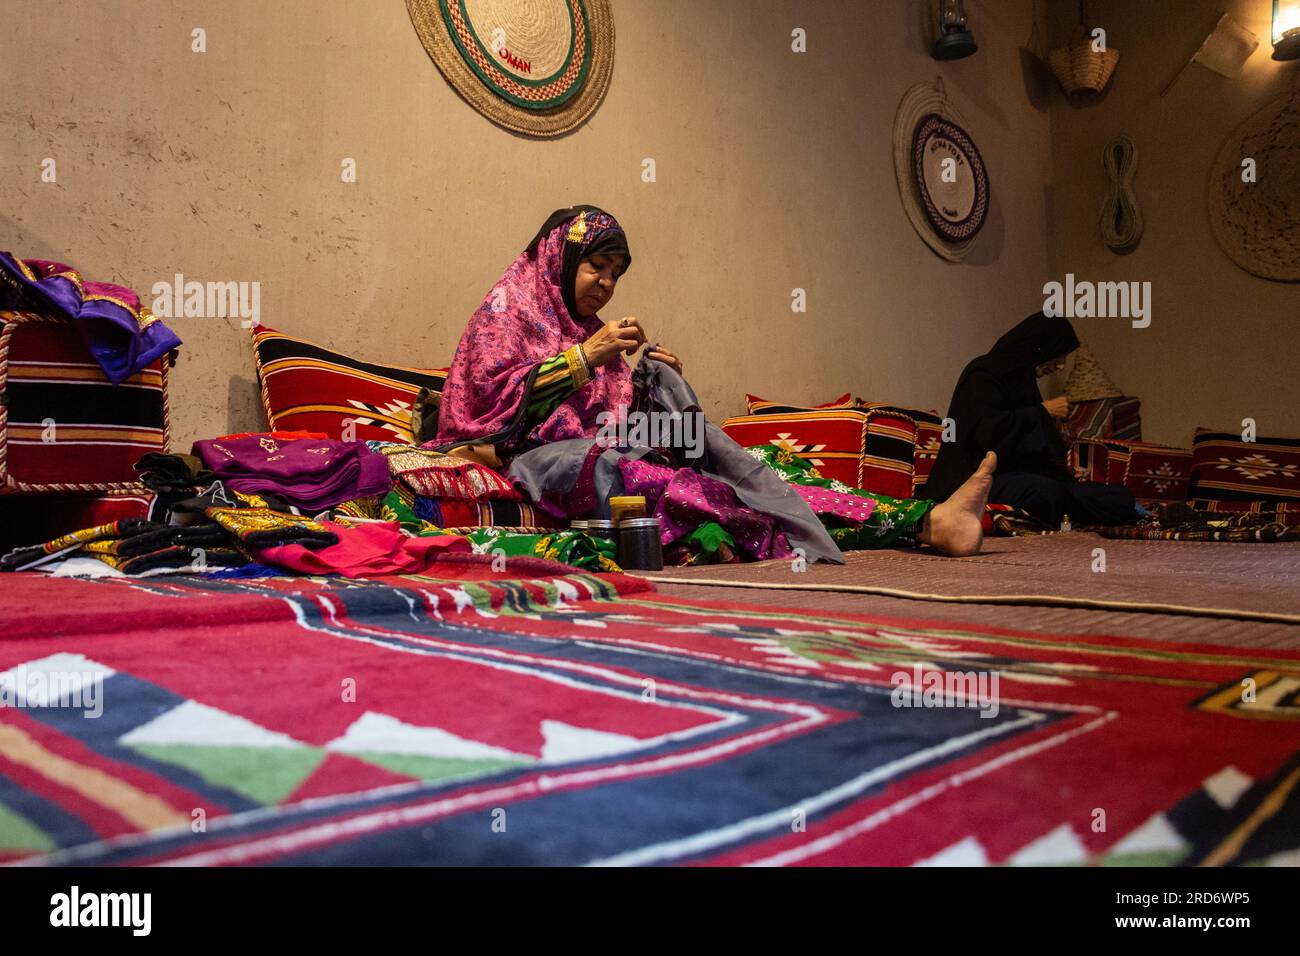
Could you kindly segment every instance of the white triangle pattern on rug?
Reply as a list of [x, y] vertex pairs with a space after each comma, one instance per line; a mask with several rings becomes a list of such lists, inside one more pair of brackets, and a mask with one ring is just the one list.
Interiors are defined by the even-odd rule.
[[1254, 784], [1254, 779], [1244, 774], [1233, 765], [1229, 765], [1204, 781], [1203, 788], [1210, 797], [1223, 809], [1231, 809], [1245, 792]]
[[974, 836], [965, 838], [930, 857], [918, 861], [912, 866], [925, 867], [988, 866], [989, 860], [983, 847]]
[[[24, 662], [0, 673], [0, 685], [12, 689], [13, 705], [20, 707], [35, 707], [56, 706], [62, 699], [79, 696], [83, 687], [97, 681], [102, 682], [116, 673], [113, 669], [76, 653], [57, 653], [46, 657]], [[58, 700], [48, 700], [52, 689], [58, 691]], [[34, 675], [42, 675], [35, 684], [29, 682]]]
[[1015, 866], [1037, 866], [1071, 864], [1080, 864], [1087, 860], [1088, 852], [1069, 824], [1063, 824], [1050, 832], [1028, 844], [1011, 856], [1007, 862]]
[[637, 738], [618, 734], [577, 727], [556, 720], [543, 720], [541, 727], [543, 739], [542, 760], [548, 763], [559, 763], [603, 757], [638, 749], [644, 746], [645, 742]]
[[126, 746], [163, 745], [227, 746], [257, 748], [300, 748], [308, 745], [282, 733], [270, 730], [244, 718], [190, 699], [124, 735], [118, 742]]
[[1165, 814], [1156, 814], [1139, 827], [1128, 834], [1108, 851], [1110, 855], [1118, 855], [1175, 852], [1188, 848], [1186, 842], [1174, 829]]
[[736, 638], [737, 641], [750, 644], [757, 651], [766, 655], [771, 662], [787, 664], [803, 667], [822, 668], [822, 663], [803, 656], [792, 650], [783, 643], [777, 640], [769, 638]]
[[344, 734], [324, 746], [330, 752], [398, 754], [435, 758], [534, 760], [532, 757], [461, 737], [436, 727], [411, 725], [388, 715], [367, 711], [349, 726]]

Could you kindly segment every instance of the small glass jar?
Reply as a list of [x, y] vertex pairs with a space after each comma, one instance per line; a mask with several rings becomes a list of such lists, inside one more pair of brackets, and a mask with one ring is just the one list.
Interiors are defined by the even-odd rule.
[[619, 524], [618, 564], [625, 570], [656, 571], [663, 569], [663, 560], [660, 523], [658, 518], [652, 517], [627, 519]]
[[618, 542], [618, 534], [617, 527], [612, 520], [604, 519], [589, 519], [586, 523], [587, 525], [586, 530], [588, 534], [606, 539], [612, 542]]

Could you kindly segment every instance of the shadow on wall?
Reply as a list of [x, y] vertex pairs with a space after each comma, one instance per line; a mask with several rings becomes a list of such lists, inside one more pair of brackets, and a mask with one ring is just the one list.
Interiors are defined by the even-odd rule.
[[1028, 102], [1040, 113], [1047, 113], [1052, 99], [1052, 84], [1054, 79], [1047, 63], [1038, 55], [1023, 45], [1019, 50], [1022, 77]]
[[259, 387], [255, 377], [233, 375], [228, 380], [225, 434], [270, 431], [270, 425], [267, 421]]
[[[38, 259], [65, 262], [67, 254], [66, 250], [57, 249], [43, 240], [33, 237], [32, 230], [25, 224], [0, 213], [0, 235], [18, 237], [11, 248], [4, 249], [19, 258], [26, 259]], [[71, 263], [75, 268], [78, 263]]]
[[996, 264], [1000, 258], [1004, 245], [1006, 228], [1000, 193], [991, 185], [989, 191], [988, 211], [977, 241], [963, 260], [962, 264], [973, 266], [988, 266]]

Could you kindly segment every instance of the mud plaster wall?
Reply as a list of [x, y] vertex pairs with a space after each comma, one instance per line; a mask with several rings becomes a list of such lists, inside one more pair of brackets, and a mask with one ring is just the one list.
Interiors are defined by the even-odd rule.
[[[1087, 5], [1094, 22], [1102, 25], [1122, 58], [1102, 99], [1077, 106], [1055, 95], [1052, 108], [1053, 175], [1050, 234], [1057, 280], [1072, 272], [1082, 280], [1151, 282], [1151, 326], [1138, 330], [1122, 319], [1077, 319], [1076, 328], [1122, 391], [1141, 397], [1144, 439], [1187, 447], [1197, 425], [1237, 431], [1244, 417], [1255, 418], [1259, 436], [1300, 436], [1300, 379], [1295, 370], [1295, 354], [1300, 342], [1300, 283], [1281, 283], [1255, 277], [1236, 266], [1215, 242], [1207, 213], [1207, 178], [1229, 132], [1300, 78], [1300, 63], [1271, 60], [1271, 4], [1266, 0], [1098, 0]], [[1104, 143], [1120, 132], [1131, 138], [1139, 151], [1135, 190], [1146, 224], [1142, 241], [1130, 255], [1115, 255], [1101, 243], [1097, 219], [1108, 183], [1100, 163]], [[1162, 99], [1160, 93], [1206, 37], [1225, 10], [1261, 40], [1239, 79], [1231, 80], [1194, 63]], [[1051, 31], [1063, 43], [1077, 19], [1077, 4], [1064, 0], [1053, 5]]]
[[[968, 60], [941, 66], [927, 55], [929, 2], [813, 3], [790, 0], [613, 0], [618, 50], [608, 98], [587, 124], [566, 137], [540, 142], [504, 132], [467, 106], [444, 81], [420, 45], [401, 1], [51, 2], [9, 5], [0, 56], [8, 64], [0, 143], [0, 249], [70, 262], [90, 278], [116, 281], [144, 292], [179, 272], [192, 281], [260, 281], [262, 322], [368, 359], [434, 366], [448, 363], [465, 321], [547, 214], [573, 202], [593, 202], [614, 212], [629, 230], [635, 261], [606, 314], [632, 314], [681, 355], [707, 411], [717, 418], [742, 411], [744, 391], [796, 402], [823, 402], [843, 392], [929, 408], [946, 406], [956, 373], [1004, 329], [1037, 307], [1050, 263], [1046, 196], [1052, 160], [1048, 110], [1028, 98], [1018, 50], [1032, 26], [1030, 0], [974, 0], [968, 5], [982, 51]], [[939, 260], [915, 235], [898, 201], [889, 135], [898, 99], [911, 84], [940, 74], [969, 121], [994, 180], [992, 212], [976, 252], [960, 266]], [[193, 439], [264, 427], [247, 334], [235, 319], [169, 319], [185, 343], [172, 382], [173, 450], [187, 450]], [[808, 53], [789, 51], [794, 27], [808, 31]], [[343, 158], [356, 158], [358, 183], [339, 181]], [[791, 314], [791, 290], [806, 289], [808, 313]], [[56, 159], [58, 183], [40, 183], [40, 162]], [[206, 29], [207, 53], [191, 53], [191, 29]], [[640, 179], [646, 157], [657, 162], [657, 183]]]

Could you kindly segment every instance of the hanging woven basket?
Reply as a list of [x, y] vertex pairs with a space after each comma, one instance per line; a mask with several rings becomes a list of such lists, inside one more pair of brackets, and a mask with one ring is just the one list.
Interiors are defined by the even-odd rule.
[[1051, 51], [1049, 58], [1050, 67], [1067, 94], [1084, 93], [1098, 93], [1106, 86], [1114, 72], [1120, 57], [1119, 51], [1107, 45], [1105, 49], [1099, 52], [1093, 49], [1093, 39], [1089, 31], [1081, 25], [1076, 30], [1069, 44]]

